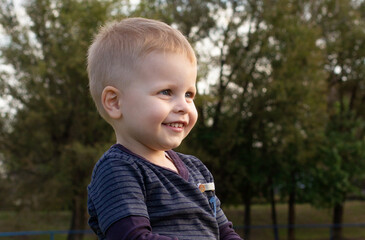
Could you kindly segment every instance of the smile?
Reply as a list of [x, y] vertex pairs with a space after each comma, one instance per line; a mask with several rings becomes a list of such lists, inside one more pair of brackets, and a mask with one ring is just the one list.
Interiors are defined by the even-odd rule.
[[175, 128], [183, 128], [184, 126], [184, 124], [182, 123], [169, 123], [165, 124], [165, 125]]

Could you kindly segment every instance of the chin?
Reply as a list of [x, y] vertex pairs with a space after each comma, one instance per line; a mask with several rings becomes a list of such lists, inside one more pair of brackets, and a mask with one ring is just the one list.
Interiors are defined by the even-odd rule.
[[169, 144], [169, 147], [167, 148], [171, 149], [178, 148], [176, 147], [180, 146], [181, 142], [181, 141], [177, 143], [173, 143]]

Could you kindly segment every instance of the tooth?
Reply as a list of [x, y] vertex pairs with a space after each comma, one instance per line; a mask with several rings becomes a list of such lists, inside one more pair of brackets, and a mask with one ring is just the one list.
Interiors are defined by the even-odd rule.
[[182, 123], [170, 123], [166, 125], [176, 128], [183, 128], [184, 124]]

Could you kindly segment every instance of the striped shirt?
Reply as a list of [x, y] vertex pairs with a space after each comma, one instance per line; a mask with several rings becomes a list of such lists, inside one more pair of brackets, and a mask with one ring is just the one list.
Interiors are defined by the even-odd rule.
[[209, 202], [214, 194], [213, 190], [202, 193], [197, 185], [214, 182], [212, 175], [203, 163], [195, 157], [171, 151], [167, 151], [179, 170], [180, 175], [168, 169], [156, 165], [133, 153], [117, 143], [109, 149], [96, 164], [93, 171], [91, 182], [88, 187], [88, 199], [89, 225], [101, 239], [105, 239], [106, 230], [114, 223], [123, 218], [130, 216], [141, 216], [149, 219], [153, 232], [166, 236], [176, 237], [180, 240], [189, 240], [193, 239], [206, 240], [219, 239], [219, 226], [225, 225], [228, 221], [221, 208], [217, 197], [215, 205]]

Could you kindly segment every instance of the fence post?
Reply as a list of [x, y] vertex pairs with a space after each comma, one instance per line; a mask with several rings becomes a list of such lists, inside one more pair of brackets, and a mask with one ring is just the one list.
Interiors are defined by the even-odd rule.
[[333, 224], [330, 224], [330, 240], [333, 240], [334, 230], [334, 228]]
[[50, 232], [50, 240], [54, 240], [54, 232]]

